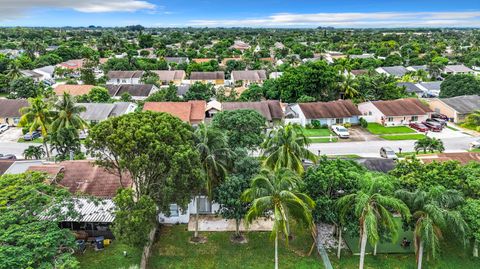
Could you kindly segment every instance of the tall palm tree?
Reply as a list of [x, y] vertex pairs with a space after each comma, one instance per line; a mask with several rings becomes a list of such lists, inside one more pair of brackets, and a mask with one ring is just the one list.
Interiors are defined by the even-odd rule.
[[14, 80], [19, 78], [22, 77], [22, 74], [20, 69], [17, 63], [16, 62], [12, 62], [10, 65], [8, 70], [7, 71], [7, 78], [11, 79], [9, 80]]
[[463, 239], [465, 235], [467, 225], [457, 207], [463, 203], [463, 198], [460, 192], [453, 190], [448, 190], [441, 186], [437, 186], [432, 188], [427, 192], [422, 190], [418, 190], [414, 192], [410, 192], [405, 190], [400, 190], [396, 192], [396, 196], [404, 201], [409, 207], [413, 214], [412, 222], [414, 222], [414, 239], [417, 262], [417, 268], [421, 269], [424, 250], [435, 259], [437, 256], [443, 233], [448, 232], [455, 234], [457, 238]]
[[342, 80], [340, 83], [340, 91], [344, 93], [344, 97], [350, 98], [351, 99], [357, 97], [359, 94], [358, 90], [356, 89], [358, 85], [355, 80], [353, 76], [349, 73], [345, 76], [343, 76]]
[[19, 123], [20, 126], [30, 126], [29, 131], [32, 132], [40, 128], [43, 138], [43, 144], [48, 158], [50, 155], [47, 145], [46, 141], [54, 113], [51, 108], [50, 104], [44, 101], [42, 97], [37, 97], [35, 98], [29, 98], [28, 100], [31, 106], [25, 107], [20, 109], [22, 116]]
[[278, 269], [278, 239], [279, 233], [283, 234], [288, 245], [288, 238], [290, 234], [290, 227], [289, 223], [294, 220], [303, 227], [309, 229], [313, 227], [312, 209], [315, 205], [314, 201], [307, 195], [298, 191], [300, 180], [299, 176], [292, 171], [284, 168], [274, 171], [264, 169], [259, 175], [252, 179], [251, 187], [243, 193], [242, 198], [246, 201], [251, 203], [251, 207], [246, 214], [245, 219], [247, 225], [252, 223], [256, 218], [264, 216], [271, 213], [273, 218], [274, 223], [271, 236], [275, 238], [275, 269]]
[[[200, 155], [200, 159], [204, 172], [207, 192], [210, 202], [213, 198], [213, 189], [220, 184], [226, 176], [229, 162], [232, 157], [233, 153], [228, 146], [228, 141], [225, 133], [220, 130], [214, 128], [208, 127], [204, 124], [200, 124], [194, 133], [196, 144], [196, 148]], [[197, 206], [195, 236], [194, 237], [198, 238], [198, 230], [199, 200], [197, 196], [196, 208]]]
[[379, 227], [383, 230], [388, 231], [392, 234], [392, 241], [397, 237], [399, 227], [393, 218], [392, 211], [397, 212], [409, 220], [410, 213], [408, 208], [403, 201], [394, 197], [384, 193], [385, 186], [382, 182], [382, 176], [370, 177], [366, 178], [364, 186], [360, 190], [355, 193], [344, 196], [336, 202], [340, 210], [340, 218], [344, 220], [352, 208], [354, 214], [359, 220], [359, 224], [361, 239], [360, 259], [359, 268], [363, 269], [364, 265], [364, 261], [367, 239], [371, 245], [376, 245], [379, 241]]
[[79, 130], [84, 129], [88, 127], [88, 123], [80, 117], [80, 113], [86, 111], [86, 107], [76, 105], [75, 99], [69, 94], [65, 93], [61, 99], [54, 105], [55, 113], [54, 119], [52, 123], [52, 132], [56, 132], [61, 129], [66, 128], [73, 128]]
[[261, 146], [263, 149], [263, 156], [265, 157], [264, 164], [267, 168], [274, 170], [278, 170], [282, 168], [288, 168], [300, 174], [304, 172], [302, 161], [304, 159], [316, 162], [316, 156], [308, 150], [309, 140], [303, 133], [299, 125], [288, 124], [288, 125], [280, 127], [271, 131]]

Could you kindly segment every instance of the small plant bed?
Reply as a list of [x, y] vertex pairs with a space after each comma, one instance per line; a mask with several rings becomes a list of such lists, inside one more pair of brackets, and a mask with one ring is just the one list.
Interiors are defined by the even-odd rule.
[[[112, 269], [123, 268], [127, 269], [132, 266], [139, 266], [143, 249], [142, 247], [130, 247], [121, 243], [117, 241], [113, 241], [111, 245], [106, 247], [100, 251], [95, 251], [90, 245], [85, 252], [86, 253], [76, 255], [77, 260], [80, 262], [80, 269]], [[128, 252], [127, 253], [127, 257], [124, 256], [124, 251]]]
[[332, 139], [332, 141], [330, 141], [330, 138], [324, 138], [320, 137], [310, 138], [310, 143], [330, 143], [337, 142], [338, 140], [338, 138], [334, 136]]
[[17, 142], [20, 143], [43, 143], [43, 138], [41, 137], [37, 138], [33, 140], [27, 141], [22, 137], [20, 138], [19, 138]]
[[303, 131], [305, 135], [305, 136], [310, 137], [317, 137], [328, 136], [331, 134], [333, 134], [330, 129], [326, 128], [310, 129], [308, 129], [304, 128]]
[[379, 135], [388, 134], [398, 134], [415, 133], [415, 130], [412, 129], [406, 126], [398, 126], [386, 127], [380, 124], [376, 123], [369, 123], [367, 127], [367, 129], [370, 133]]
[[423, 138], [426, 136], [423, 134], [400, 134], [398, 135], [381, 135], [380, 138], [387, 140], [393, 140], [391, 141], [400, 140], [418, 140]]
[[[186, 225], [177, 225], [173, 226], [162, 226], [160, 232], [159, 238], [152, 248], [152, 255], [149, 260], [148, 268], [180, 268], [231, 269], [274, 268], [274, 242], [270, 238], [270, 232], [248, 232], [244, 234], [248, 242], [244, 243], [233, 243], [231, 240], [233, 232], [205, 232], [200, 234], [209, 238], [205, 244], [191, 244], [190, 239], [193, 233], [186, 231]], [[310, 257], [307, 255], [313, 242], [312, 238], [309, 231], [294, 233], [294, 238], [289, 241], [289, 245], [287, 247], [284, 240], [279, 240], [279, 264], [280, 268], [297, 268], [301, 269], [318, 268], [324, 267], [315, 249]]]

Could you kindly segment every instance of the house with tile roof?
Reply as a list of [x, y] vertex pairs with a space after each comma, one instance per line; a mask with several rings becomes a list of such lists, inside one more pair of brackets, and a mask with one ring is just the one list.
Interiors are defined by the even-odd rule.
[[404, 99], [382, 101], [371, 101], [358, 104], [358, 110], [362, 113], [362, 117], [369, 122], [375, 122], [387, 126], [405, 125], [414, 122], [422, 122], [429, 118], [433, 111], [425, 104], [418, 99], [414, 98], [406, 98]]
[[108, 79], [106, 83], [107, 84], [111, 84], [115, 85], [122, 84], [141, 84], [141, 79], [144, 73], [144, 71], [137, 70], [135, 71], [110, 71], [106, 74]]
[[145, 111], [151, 111], [168, 113], [194, 126], [204, 122], [205, 118], [206, 102], [202, 100], [197, 101], [179, 102], [145, 102], [143, 109]]
[[73, 96], [78, 96], [88, 94], [95, 85], [87, 85], [83, 84], [79, 85], [61, 84], [57, 85], [54, 89], [54, 91], [57, 96], [61, 96], [67, 93]]
[[285, 122], [297, 123], [303, 126], [310, 124], [314, 121], [318, 121], [322, 126], [329, 126], [337, 124], [343, 124], [347, 123], [352, 124], [358, 124], [361, 113], [353, 103], [349, 100], [337, 100], [339, 101], [323, 102], [301, 103], [290, 105], [286, 108], [285, 114]]
[[480, 95], [465, 95], [463, 96], [459, 96], [448, 98], [433, 98], [428, 100], [429, 105], [431, 109], [437, 113], [445, 114], [449, 119], [455, 123], [459, 123], [463, 122], [468, 115], [473, 112], [480, 110]]
[[9, 124], [11, 126], [17, 126], [21, 117], [20, 109], [24, 107], [28, 107], [29, 105], [28, 101], [25, 99], [0, 99], [0, 124], [5, 123]]

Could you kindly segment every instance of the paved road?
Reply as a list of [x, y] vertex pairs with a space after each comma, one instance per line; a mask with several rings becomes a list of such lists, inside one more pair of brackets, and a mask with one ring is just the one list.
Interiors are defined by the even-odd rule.
[[36, 145], [41, 145], [43, 144], [35, 143], [26, 143], [8, 142], [0, 142], [0, 154], [15, 154], [17, 158], [23, 158], [23, 152], [29, 145], [33, 145], [38, 146]]

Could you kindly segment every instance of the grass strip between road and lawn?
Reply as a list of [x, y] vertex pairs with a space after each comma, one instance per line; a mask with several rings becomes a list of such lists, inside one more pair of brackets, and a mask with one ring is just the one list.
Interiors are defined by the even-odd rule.
[[416, 131], [406, 126], [396, 126], [386, 127], [380, 124], [376, 123], [369, 123], [367, 127], [367, 129], [370, 133], [378, 135], [389, 134], [398, 134], [415, 133]]
[[19, 138], [17, 142], [20, 143], [43, 143], [43, 138], [41, 137], [35, 139], [30, 141], [26, 141], [22, 136], [21, 138]]
[[381, 135], [380, 138], [387, 140], [395, 141], [400, 140], [417, 140], [427, 137], [423, 134], [399, 134], [397, 135]]
[[332, 141], [331, 142], [329, 137], [327, 138], [318, 137], [308, 138], [310, 139], [310, 143], [329, 143], [338, 142], [338, 138], [334, 136], [332, 139]]

